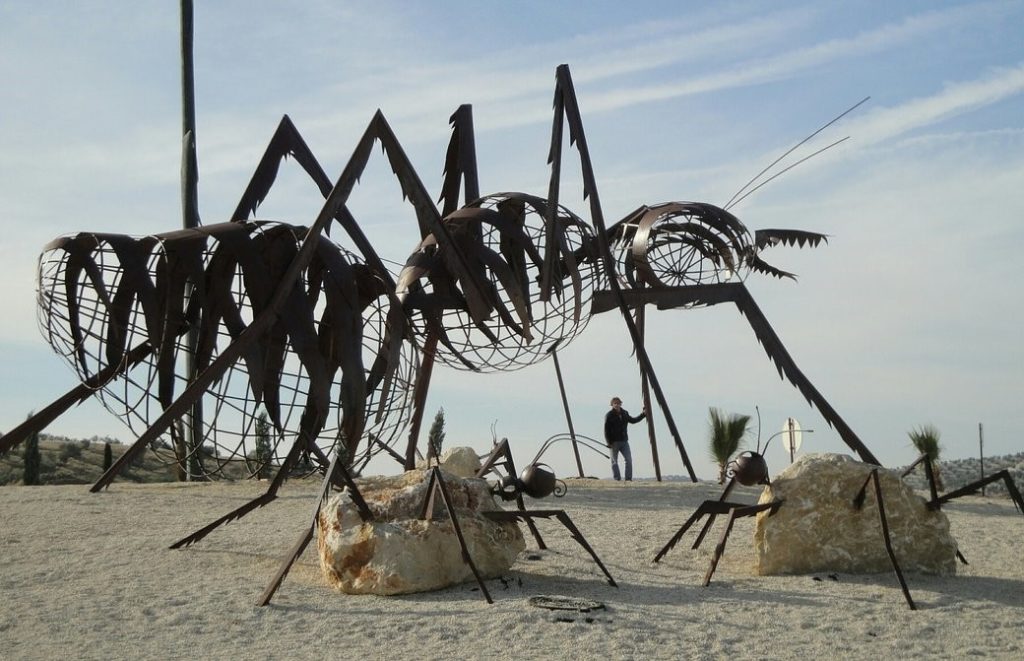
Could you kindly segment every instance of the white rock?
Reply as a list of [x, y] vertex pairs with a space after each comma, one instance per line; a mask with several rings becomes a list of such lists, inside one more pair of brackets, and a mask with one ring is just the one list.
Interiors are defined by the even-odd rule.
[[[874, 573], [891, 571], [892, 566], [886, 551], [873, 484], [869, 483], [862, 510], [854, 509], [853, 500], [875, 466], [856, 461], [849, 456], [832, 454], [809, 454], [800, 458], [776, 477], [759, 498], [762, 503], [778, 499], [785, 501], [774, 515], [758, 514], [755, 531], [756, 571], [760, 574], [799, 574], [829, 571], [852, 573]], [[950, 534], [948, 518], [940, 511], [928, 511], [924, 500], [902, 481], [896, 471], [878, 469], [883, 502], [895, 556], [902, 570], [946, 575], [955, 573], [957, 544]]]
[[[479, 457], [473, 447], [451, 447], [441, 452], [440, 463], [441, 467], [446, 471], [460, 477], [469, 478], [474, 477], [482, 465]], [[419, 460], [417, 464], [417, 469], [423, 469], [427, 468], [426, 460]]]
[[[318, 545], [321, 567], [329, 583], [346, 593], [389, 595], [434, 590], [474, 579], [471, 569], [463, 560], [458, 540], [439, 493], [435, 497], [434, 520], [418, 519], [424, 501], [427, 471], [418, 469], [397, 476], [361, 478], [356, 483], [376, 520], [364, 523], [346, 493], [335, 494], [321, 511], [318, 524]], [[482, 578], [494, 578], [507, 571], [525, 547], [523, 535], [516, 523], [496, 523], [482, 515], [483, 511], [500, 509], [489, 492], [487, 482], [479, 479], [464, 479], [445, 471], [443, 475], [471, 556]]]

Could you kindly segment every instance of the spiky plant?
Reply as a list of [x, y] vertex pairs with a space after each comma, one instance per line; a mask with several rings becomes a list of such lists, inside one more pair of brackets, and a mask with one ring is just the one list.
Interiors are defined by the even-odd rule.
[[103, 471], [104, 473], [113, 465], [113, 457], [111, 444], [108, 442], [104, 442], [104, 448]]
[[443, 444], [445, 437], [445, 430], [444, 432], [445, 420], [444, 410], [442, 406], [436, 414], [428, 434], [428, 459], [431, 457], [440, 459]]
[[263, 410], [256, 419], [255, 432], [256, 439], [255, 446], [255, 459], [257, 466], [256, 478], [260, 479], [268, 479], [271, 473], [272, 449], [270, 425], [268, 421], [267, 413]]
[[719, 483], [723, 485], [726, 479], [727, 467], [730, 460], [740, 448], [743, 437], [746, 433], [751, 416], [738, 414], [727, 414], [719, 409], [712, 407], [709, 411], [709, 444], [711, 456], [719, 466]]
[[933, 466], [933, 471], [937, 489], [944, 490], [944, 488], [940, 474], [940, 468], [938, 464], [938, 460], [942, 449], [939, 441], [940, 437], [940, 433], [937, 428], [930, 424], [926, 424], [915, 428], [908, 432], [911, 442], [920, 455], [927, 455]]

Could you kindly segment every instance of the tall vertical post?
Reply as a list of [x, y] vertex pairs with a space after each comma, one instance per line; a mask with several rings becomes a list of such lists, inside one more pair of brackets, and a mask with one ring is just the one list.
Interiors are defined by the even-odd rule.
[[[200, 223], [198, 207], [198, 171], [196, 149], [196, 127], [193, 59], [193, 0], [181, 0], [182, 103], [182, 170], [181, 174], [182, 192], [183, 228], [197, 228]], [[192, 480], [198, 450], [202, 443], [203, 426], [202, 401], [200, 396], [192, 406], [184, 421], [186, 444], [186, 480]], [[197, 370], [195, 358], [198, 341], [198, 328], [194, 325], [186, 335], [186, 378], [190, 384], [196, 378]], [[191, 296], [194, 290], [194, 284], [190, 284], [186, 293]]]
[[[983, 481], [985, 477], [984, 462], [983, 439], [983, 428], [982, 423], [979, 422], [978, 426], [979, 436], [979, 445], [980, 467], [980, 477]], [[982, 495], [986, 496], [984, 484], [982, 487]]]
[[791, 417], [787, 419], [787, 429], [788, 447], [790, 458], [790, 464], [794, 463], [795, 455], [794, 421]]
[[625, 322], [644, 373], [650, 380], [651, 386], [665, 416], [668, 427], [692, 482], [697, 483], [698, 479], [690, 461], [645, 347], [625, 302], [616, 274], [614, 260], [608, 242], [607, 231], [601, 207], [592, 165], [568, 65], [562, 64], [556, 70], [556, 85], [554, 122], [549, 160], [552, 166], [552, 176], [549, 188], [549, 206], [554, 207], [557, 202], [558, 182], [560, 167], [563, 119], [568, 122], [570, 130], [570, 143], [575, 142], [579, 154], [583, 178], [584, 198], [589, 197], [591, 219], [594, 226], [598, 249], [605, 276]]
[[[639, 363], [641, 379], [641, 385], [644, 411], [646, 412], [646, 421], [654, 468], [657, 481], [662, 482], [659, 457], [657, 449], [655, 429], [648, 376], [643, 367], [643, 363]], [[645, 305], [641, 304], [636, 307], [635, 320], [637, 330], [642, 342], [645, 338]], [[641, 282], [638, 286], [642, 289], [645, 285]]]
[[558, 340], [552, 346], [547, 352], [551, 354], [553, 361], [562, 402], [568, 426], [579, 477], [583, 478], [584, 474], [576, 436], [567, 399], [564, 383], [557, 354], [557, 348], [561, 340]]

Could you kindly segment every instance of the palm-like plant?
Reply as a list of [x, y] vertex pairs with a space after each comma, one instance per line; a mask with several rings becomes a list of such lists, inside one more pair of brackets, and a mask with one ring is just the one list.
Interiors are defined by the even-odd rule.
[[712, 406], [709, 410], [710, 419], [709, 423], [710, 445], [711, 456], [719, 466], [719, 483], [724, 484], [726, 477], [728, 463], [735, 453], [739, 450], [743, 437], [746, 433], [748, 424], [751, 418], [749, 415], [733, 414], [727, 414]]
[[927, 455], [933, 466], [933, 471], [937, 489], [942, 490], [944, 489], [940, 474], [940, 470], [937, 462], [942, 448], [939, 443], [940, 433], [937, 428], [930, 424], [926, 424], [909, 431], [908, 435], [913, 445], [917, 450], [920, 455]]

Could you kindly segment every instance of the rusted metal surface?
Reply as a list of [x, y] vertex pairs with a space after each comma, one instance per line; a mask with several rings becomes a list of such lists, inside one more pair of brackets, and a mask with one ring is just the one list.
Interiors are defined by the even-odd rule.
[[770, 484], [768, 467], [764, 456], [757, 452], [748, 450], [741, 453], [728, 464], [727, 475], [745, 486], [764, 485]]
[[[118, 235], [83, 233], [51, 242], [40, 261], [40, 301], [42, 324], [51, 346], [89, 383], [100, 373], [120, 372], [100, 385], [97, 395], [137, 433], [145, 432], [191, 381], [179, 368], [189, 330], [199, 330], [195, 364], [201, 373], [268, 308], [278, 283], [295, 258], [307, 230], [278, 223], [240, 221], [137, 238]], [[232, 465], [246, 464], [254, 474], [277, 454], [280, 441], [303, 434], [312, 444], [323, 438], [313, 456], [326, 456], [338, 442], [353, 457], [365, 432], [384, 439], [401, 430], [407, 417], [407, 390], [392, 387], [386, 399], [379, 398], [392, 342], [402, 342], [401, 332], [388, 334], [387, 316], [390, 305], [384, 280], [358, 259], [325, 236], [319, 236], [307, 269], [283, 299], [282, 314], [275, 314], [264, 335], [252, 343], [196, 401], [205, 401], [209, 417], [194, 461], [181, 456], [207, 475], [219, 475]], [[255, 418], [264, 410], [272, 426], [271, 454], [255, 457]], [[409, 384], [415, 362], [410, 344], [405, 346], [390, 376]], [[146, 344], [152, 350], [142, 361], [131, 361], [132, 348]]]
[[[409, 325], [400, 335], [412, 341], [436, 342], [435, 359], [453, 367], [479, 371], [518, 369], [544, 359], [555, 345], [564, 346], [584, 328], [591, 313], [619, 308], [634, 343], [647, 399], [651, 388], [691, 478], [697, 480], [644, 342], [641, 317], [635, 319], [629, 309], [651, 301], [663, 309], [732, 301], [741, 308], [782, 375], [790, 379], [865, 461], [878, 462], [797, 368], [742, 285], [742, 271], [755, 271], [781, 277], [793, 276], [764, 262], [760, 250], [777, 243], [815, 246], [826, 239], [821, 234], [791, 230], [762, 230], [751, 234], [733, 214], [709, 204], [676, 202], [642, 207], [607, 229], [569, 69], [564, 65], [557, 68], [547, 199], [519, 192], [479, 196], [471, 107], [463, 105], [451, 116], [452, 130], [438, 211], [381, 112], [374, 116], [339, 179], [332, 185], [288, 118], [283, 119], [231, 219], [243, 224], [267, 196], [283, 156], [292, 157], [307, 173], [327, 201], [315, 225], [318, 235], [336, 221], [343, 225], [376, 281], [366, 283], [388, 309], [377, 308], [384, 326]], [[69, 254], [43, 269], [67, 269], [71, 280], [58, 273], [47, 291], [59, 294], [58, 280], [63, 277], [67, 328], [49, 334], [86, 381], [128, 350], [127, 337], [145, 337], [154, 352], [148, 378], [120, 379], [144, 392], [155, 384], [156, 405], [140, 405], [149, 396], [131, 390], [114, 396], [110, 386], [99, 391], [141, 429], [178, 396], [180, 376], [170, 374], [182, 335], [195, 330], [207, 343], [196, 350], [199, 371], [210, 364], [210, 338], [236, 343], [248, 325], [238, 317], [247, 304], [255, 318], [271, 293], [265, 278], [244, 275], [253, 258], [249, 244], [264, 240], [263, 233], [246, 235], [229, 224], [135, 239], [120, 236], [81, 234], [50, 248]], [[239, 354], [248, 372], [244, 379], [209, 378], [209, 383], [252, 381], [252, 404], [267, 404], [278, 437], [295, 433], [302, 423], [284, 424], [282, 405], [309, 421], [304, 457], [312, 455], [322, 469], [330, 453], [314, 441], [325, 409], [323, 383], [342, 368], [327, 364], [327, 376], [315, 364], [316, 325], [273, 321]], [[375, 144], [380, 144], [416, 214], [421, 241], [396, 278], [385, 270], [344, 205]], [[417, 387], [413, 400], [425, 400], [431, 367], [405, 374], [404, 383], [392, 383], [404, 346], [385, 327], [377, 340], [388, 347], [373, 356], [375, 369], [388, 375], [380, 385], [383, 398]], [[565, 126], [579, 154], [584, 197], [589, 200], [589, 223], [558, 204]], [[350, 453], [358, 443], [357, 379], [343, 379], [349, 431], [336, 426]], [[295, 258], [302, 234], [296, 229], [291, 242], [271, 241], [275, 251], [263, 267], [278, 274]], [[90, 319], [100, 346], [81, 345], [81, 310], [97, 312], [107, 306], [113, 323]], [[297, 370], [291, 390], [275, 380], [282, 336]], [[210, 392], [213, 417], [233, 400], [229, 393]], [[78, 277], [97, 300], [82, 308], [75, 298]], [[354, 343], [344, 349], [340, 340], [330, 358], [354, 364]], [[315, 264], [307, 296], [315, 303], [323, 283], [315, 281], [320, 264]], [[418, 425], [409, 438], [405, 454], [408, 466], [418, 444]], [[106, 278], [118, 280], [117, 300], [105, 301]], [[254, 358], [265, 344], [277, 352], [264, 366]], [[194, 281], [203, 283], [187, 303], [182, 291]], [[165, 420], [149, 439], [175, 427]], [[238, 458], [238, 449], [223, 447], [216, 453]], [[282, 307], [298, 305], [284, 289]], [[229, 277], [244, 284], [233, 289], [221, 281]], [[290, 402], [278, 402], [282, 390], [294, 394]], [[208, 321], [211, 306], [215, 315], [225, 309], [216, 323]], [[397, 430], [408, 421], [403, 419], [388, 429]]]
[[[777, 243], [815, 246], [827, 239], [819, 233], [786, 230], [748, 231], [729, 211], [707, 204], [678, 202], [640, 207], [610, 228], [606, 226], [569, 66], [557, 67], [547, 198], [514, 191], [480, 196], [471, 109], [462, 105], [454, 114], [438, 209], [380, 110], [373, 116], [337, 181], [329, 179], [289, 119], [284, 116], [229, 222], [136, 238], [114, 234], [81, 233], [52, 242], [40, 260], [40, 309], [47, 341], [76, 369], [82, 383], [0, 440], [3, 452], [94, 391], [138, 432], [138, 439], [92, 488], [105, 488], [141, 451], [164, 444], [184, 448], [176, 422], [191, 409], [209, 412], [201, 440], [173, 457], [215, 477], [234, 461], [256, 474], [254, 427], [257, 414], [265, 410], [274, 430], [271, 462], [277, 470], [267, 492], [175, 544], [196, 542], [214, 529], [274, 500], [284, 478], [304, 462], [325, 473], [322, 501], [332, 488], [354, 488], [347, 469], [384, 450], [413, 464], [433, 362], [474, 371], [514, 370], [532, 365], [565, 346], [584, 329], [592, 314], [618, 308], [630, 335], [643, 380], [646, 405], [652, 390], [690, 478], [698, 481], [644, 342], [642, 305], [655, 304], [660, 310], [735, 302], [776, 365], [865, 461], [879, 463], [797, 367], [742, 283], [750, 270], [778, 277], [794, 277], [762, 261], [761, 250]], [[418, 244], [398, 274], [388, 271], [345, 204], [377, 144], [382, 148], [417, 218]], [[325, 201], [310, 227], [254, 219], [286, 157], [300, 164]], [[564, 128], [577, 150], [584, 198], [589, 201], [587, 221], [559, 204]], [[613, 585], [611, 577], [563, 511], [526, 512], [519, 484], [513, 483], [520, 509], [508, 514], [526, 522], [543, 549], [533, 518], [555, 516], [590, 553]], [[178, 371], [184, 337], [197, 336], [194, 375]], [[262, 601], [267, 602], [311, 537], [312, 529], [298, 542]], [[328, 235], [335, 222], [355, 248], [350, 251]], [[404, 455], [390, 447], [412, 421]], [[706, 513], [730, 511], [724, 497]], [[503, 462], [516, 474], [506, 442]], [[421, 343], [429, 350], [421, 367], [417, 348]], [[492, 455], [488, 468], [502, 463]]]

